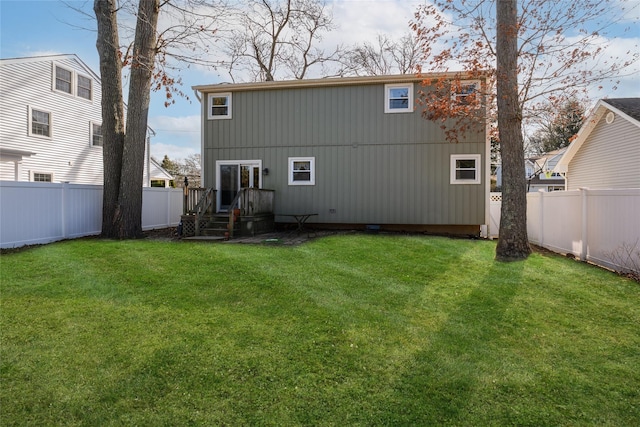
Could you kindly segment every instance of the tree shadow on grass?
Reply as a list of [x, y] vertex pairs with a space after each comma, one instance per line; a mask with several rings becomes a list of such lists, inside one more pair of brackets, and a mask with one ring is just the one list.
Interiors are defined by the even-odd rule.
[[494, 262], [492, 267], [478, 283], [473, 291], [449, 315], [446, 322], [428, 340], [428, 347], [412, 355], [404, 371], [398, 378], [389, 402], [380, 411], [380, 421], [385, 425], [467, 425], [482, 419], [470, 414], [477, 411], [486, 412], [487, 408], [471, 407], [483, 401], [484, 397], [478, 396], [487, 377], [501, 375], [496, 371], [497, 343], [508, 321], [504, 316], [522, 284], [524, 262], [506, 264]]

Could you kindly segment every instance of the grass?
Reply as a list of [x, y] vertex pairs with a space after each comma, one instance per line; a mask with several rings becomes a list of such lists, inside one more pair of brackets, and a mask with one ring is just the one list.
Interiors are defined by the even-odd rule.
[[350, 235], [324, 238], [297, 247], [134, 241], [77, 240], [48, 245], [0, 256], [0, 380], [0, 425], [96, 425], [109, 426], [240, 425], [331, 426], [354, 425], [517, 425], [546, 426], [569, 425], [640, 425], [640, 286], [609, 272], [557, 256], [537, 253], [522, 263], [494, 263], [495, 243], [412, 236]]

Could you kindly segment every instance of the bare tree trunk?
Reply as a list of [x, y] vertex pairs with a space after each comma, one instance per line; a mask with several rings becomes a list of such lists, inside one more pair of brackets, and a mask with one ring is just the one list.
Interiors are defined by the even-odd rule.
[[94, 0], [94, 11], [96, 15], [98, 35], [96, 45], [99, 55], [102, 92], [103, 167], [104, 171], [102, 237], [113, 238], [118, 236], [119, 211], [118, 207], [125, 131], [124, 126], [124, 105], [122, 93], [122, 67], [119, 55], [119, 42], [116, 11], [116, 0]]
[[127, 131], [125, 136], [119, 198], [120, 215], [119, 220], [119, 238], [135, 238], [142, 235], [142, 223], [141, 219], [143, 176], [150, 92], [156, 53], [156, 33], [159, 10], [159, 0], [140, 0], [139, 5], [130, 78], [127, 117]]
[[496, 4], [497, 12], [497, 41], [496, 45], [497, 67], [497, 93], [498, 121], [503, 171], [501, 219], [498, 244], [496, 250], [496, 259], [502, 261], [510, 261], [526, 259], [531, 251], [528, 241], [526, 218], [526, 185], [524, 159], [524, 145], [522, 133], [522, 109], [518, 97], [517, 43], [518, 39], [517, 16], [517, 0], [498, 0]]

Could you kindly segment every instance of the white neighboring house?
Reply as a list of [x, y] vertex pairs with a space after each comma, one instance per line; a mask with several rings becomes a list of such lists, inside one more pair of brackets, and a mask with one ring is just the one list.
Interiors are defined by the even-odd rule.
[[[4, 59], [0, 59], [0, 180], [19, 181], [62, 182], [99, 185], [103, 183], [101, 88], [100, 78], [75, 54]], [[146, 149], [143, 185], [148, 187], [151, 181], [164, 180], [166, 187], [173, 177], [158, 164], [151, 161]], [[148, 169], [153, 172], [149, 178]]]
[[[557, 191], [565, 190], [565, 181], [561, 174], [553, 170], [567, 148], [567, 147], [525, 159], [525, 174], [527, 181], [528, 192], [537, 192], [541, 190], [546, 192]], [[496, 183], [497, 187], [502, 187], [502, 180], [501, 165], [498, 165], [495, 172], [496, 176]]]
[[602, 99], [597, 103], [592, 112], [579, 131], [576, 137], [556, 166], [555, 171], [566, 175], [567, 190], [575, 190], [580, 188], [603, 189], [640, 188], [640, 98], [617, 98], [615, 99]]

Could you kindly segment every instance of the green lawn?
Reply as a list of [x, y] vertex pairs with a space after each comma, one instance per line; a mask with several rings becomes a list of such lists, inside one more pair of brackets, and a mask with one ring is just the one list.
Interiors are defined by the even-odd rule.
[[534, 253], [527, 261], [507, 264], [494, 262], [495, 242], [415, 236], [353, 235], [326, 237], [298, 246], [181, 243], [153, 241], [104, 241], [93, 239], [62, 242], [0, 256], [0, 323], [0, 425], [171, 426], [185, 425], [372, 426], [591, 425], [640, 426], [640, 285], [606, 271], [557, 256]]

